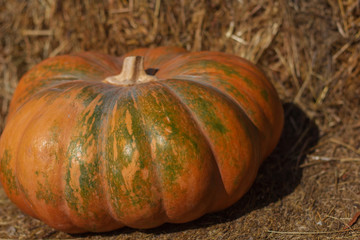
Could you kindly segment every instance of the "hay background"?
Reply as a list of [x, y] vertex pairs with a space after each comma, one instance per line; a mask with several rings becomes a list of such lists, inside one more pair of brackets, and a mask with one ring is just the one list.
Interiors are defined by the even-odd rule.
[[278, 147], [262, 167], [253, 187], [237, 204], [222, 212], [207, 215], [193, 222], [179, 225], [167, 224], [152, 230], [139, 231], [127, 228], [103, 234], [70, 235], [56, 231], [23, 214], [8, 200], [0, 185], [0, 238], [28, 239], [34, 238], [151, 239], [352, 239], [360, 237], [360, 223], [354, 225], [351, 230], [344, 232], [343, 228], [360, 208], [360, 43], [360, 2], [356, 0], [184, 0], [177, 1], [145, 0], [64, 1], [57, 0], [0, 0], [0, 132], [2, 131], [10, 100], [19, 79], [30, 68], [47, 57], [83, 50], [92, 50], [118, 55], [139, 47], [153, 47], [163, 45], [182, 46], [191, 51], [213, 50], [231, 53], [250, 59], [264, 69], [278, 91], [284, 105], [286, 116], [285, 129]]

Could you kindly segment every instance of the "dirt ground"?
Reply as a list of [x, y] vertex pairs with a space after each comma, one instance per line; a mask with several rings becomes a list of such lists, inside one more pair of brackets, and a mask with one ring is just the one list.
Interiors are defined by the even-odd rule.
[[77, 51], [90, 50], [120, 55], [138, 47], [181, 46], [191, 51], [208, 50], [222, 51], [245, 57], [263, 68], [277, 89], [285, 109], [285, 127], [278, 147], [262, 166], [251, 190], [235, 205], [224, 211], [207, 215], [193, 222], [185, 224], [167, 224], [152, 230], [137, 230], [126, 228], [109, 233], [72, 235], [56, 231], [40, 222], [25, 215], [9, 201], [0, 185], [0, 238], [29, 239], [51, 238], [116, 239], [353, 239], [360, 238], [360, 220], [348, 229], [343, 230], [360, 208], [360, 24], [360, 2], [356, 0], [184, 0], [177, 1], [145, 0], [64, 1], [60, 0], [28, 1], [12, 0], [0, 0], [0, 133], [3, 129], [10, 99], [20, 77], [35, 64], [48, 57]]

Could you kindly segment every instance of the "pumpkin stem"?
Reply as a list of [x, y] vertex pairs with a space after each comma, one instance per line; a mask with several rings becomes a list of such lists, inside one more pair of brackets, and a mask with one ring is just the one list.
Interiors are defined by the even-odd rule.
[[134, 85], [140, 83], [144, 83], [158, 80], [155, 76], [149, 75], [145, 72], [144, 67], [144, 57], [140, 56], [129, 56], [124, 59], [121, 73], [118, 75], [112, 76], [105, 78], [105, 82], [117, 85], [124, 85], [122, 86]]

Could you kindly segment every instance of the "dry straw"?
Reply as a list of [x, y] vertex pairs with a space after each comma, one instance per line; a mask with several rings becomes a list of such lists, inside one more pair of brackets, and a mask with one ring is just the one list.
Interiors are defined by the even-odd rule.
[[[117, 232], [103, 235], [85, 235], [89, 238], [128, 239], [261, 239], [269, 238], [280, 239], [341, 239], [359, 236], [357, 225], [350, 231], [341, 230], [360, 207], [360, 166], [358, 162], [360, 146], [360, 5], [358, 0], [315, 0], [311, 1], [285, 0], [182, 0], [178, 1], [144, 0], [114, 0], [94, 1], [46, 0], [12, 1], [0, 0], [0, 133], [3, 128], [10, 100], [19, 79], [27, 70], [45, 58], [77, 51], [90, 50], [119, 55], [138, 47], [152, 47], [162, 45], [177, 45], [192, 51], [205, 50], [223, 51], [247, 58], [262, 67], [273, 82], [284, 104], [286, 115], [285, 131], [278, 148], [261, 169], [254, 185], [248, 194], [234, 206], [220, 213], [209, 215], [192, 223], [180, 225], [166, 225], [158, 229], [145, 231], [121, 230]], [[0, 187], [0, 238], [68, 238], [79, 237], [57, 232], [22, 214], [9, 202]]]

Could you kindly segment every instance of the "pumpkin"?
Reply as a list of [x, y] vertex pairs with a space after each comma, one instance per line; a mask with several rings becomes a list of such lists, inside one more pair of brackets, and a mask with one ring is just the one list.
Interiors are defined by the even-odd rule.
[[171, 47], [161, 47], [152, 49], [137, 49], [119, 58], [97, 53], [83, 53], [54, 57], [41, 62], [22, 77], [12, 99], [6, 125], [0, 140], [0, 179], [7, 195], [24, 213], [41, 220], [55, 229], [71, 233], [108, 231], [126, 226], [134, 228], [153, 228], [166, 222], [181, 223], [191, 221], [207, 213], [225, 209], [240, 199], [250, 188], [264, 159], [271, 153], [278, 141], [283, 125], [283, 110], [275, 89], [262, 72], [256, 66], [241, 58], [228, 54], [216, 52], [188, 52], [181, 48]]

